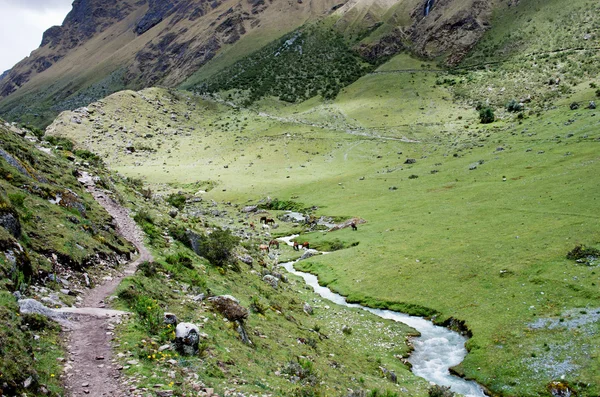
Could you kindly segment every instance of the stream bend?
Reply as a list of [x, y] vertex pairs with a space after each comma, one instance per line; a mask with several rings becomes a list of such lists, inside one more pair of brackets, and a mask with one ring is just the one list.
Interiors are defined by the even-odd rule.
[[[370, 312], [382, 318], [404, 323], [420, 332], [421, 336], [411, 339], [414, 349], [408, 360], [412, 365], [412, 372], [416, 375], [438, 385], [450, 387], [453, 392], [469, 397], [487, 397], [480, 385], [473, 381], [469, 381], [451, 374], [448, 368], [461, 364], [467, 353], [465, 346], [466, 338], [458, 333], [441, 326], [436, 326], [432, 322], [421, 317], [412, 316], [402, 313], [389, 310], [375, 309], [347, 302], [345, 297], [333, 292], [329, 288], [319, 285], [318, 278], [313, 274], [297, 271], [293, 266], [299, 260], [279, 264], [290, 273], [302, 277], [307, 285], [311, 286], [318, 295], [325, 299], [342, 306], [353, 308], [359, 308]], [[289, 245], [293, 245], [292, 240], [298, 236], [294, 235], [279, 239]]]

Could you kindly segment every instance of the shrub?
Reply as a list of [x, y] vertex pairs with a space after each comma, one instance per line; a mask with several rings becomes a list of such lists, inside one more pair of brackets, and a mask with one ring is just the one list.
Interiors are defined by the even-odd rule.
[[235, 265], [236, 261], [232, 251], [239, 243], [240, 239], [232, 234], [231, 231], [218, 228], [209, 235], [204, 235], [198, 236], [197, 247], [197, 254], [207, 259], [212, 264], [218, 267], [224, 267], [227, 265]]
[[18, 193], [10, 193], [9, 192], [8, 197], [11, 203], [16, 207], [23, 208], [24, 206], [24, 201], [27, 195], [26, 194], [21, 192], [16, 192]]
[[255, 296], [251, 298], [250, 309], [255, 313], [261, 314], [263, 315], [265, 314], [267, 310], [267, 306], [261, 302], [259, 298]]
[[576, 245], [572, 250], [567, 253], [566, 258], [570, 260], [575, 260], [582, 263], [590, 264], [600, 258], [600, 250], [592, 247], [587, 247], [583, 245]]
[[131, 304], [137, 300], [140, 294], [137, 289], [133, 286], [130, 286], [118, 292], [117, 296], [124, 301], [129, 303], [130, 304]]
[[73, 142], [66, 138], [62, 137], [47, 136], [46, 141], [53, 145], [62, 147], [65, 150], [72, 151], [74, 146]]
[[301, 211], [304, 209], [304, 205], [300, 203], [290, 200], [280, 200], [276, 198], [264, 204], [258, 206], [259, 208], [271, 210], [280, 210], [297, 211]]
[[180, 210], [184, 208], [186, 200], [186, 196], [184, 194], [180, 193], [174, 193], [169, 195], [166, 199], [167, 202], [174, 207], [175, 207]]
[[184, 253], [183, 252], [179, 252], [177, 253], [172, 255], [166, 256], [165, 261], [169, 264], [176, 266], [183, 266], [189, 269], [193, 269], [193, 263], [191, 258]]
[[281, 372], [292, 377], [298, 377], [302, 384], [314, 386], [318, 384], [318, 378], [315, 372], [313, 364], [310, 360], [305, 359], [298, 357], [296, 361], [289, 361], [286, 365]]
[[482, 124], [486, 124], [491, 123], [495, 121], [495, 116], [492, 108], [488, 106], [485, 106], [480, 109], [479, 110], [479, 115], [480, 121]]
[[163, 268], [157, 263], [155, 262], [145, 261], [141, 263], [140, 263], [137, 269], [137, 271], [141, 273], [146, 277], [150, 278], [156, 276], [157, 272]]
[[137, 313], [141, 319], [141, 322], [151, 334], [157, 334], [161, 330], [163, 323], [163, 311], [153, 299], [143, 295], [139, 295], [133, 309]]
[[433, 385], [428, 389], [428, 393], [429, 397], [452, 397], [456, 394], [450, 391], [450, 387], [441, 386], [437, 385]]
[[506, 107], [507, 111], [512, 112], [519, 112], [523, 110], [523, 104], [514, 99], [511, 99], [506, 105]]
[[94, 165], [99, 165], [103, 164], [103, 162], [100, 156], [87, 150], [75, 150], [74, 154], [79, 157], [83, 159], [87, 160]]
[[154, 224], [154, 220], [150, 213], [147, 211], [142, 209], [135, 214], [133, 218], [135, 222], [139, 224], [139, 225], [143, 225], [143, 223], [147, 223]]

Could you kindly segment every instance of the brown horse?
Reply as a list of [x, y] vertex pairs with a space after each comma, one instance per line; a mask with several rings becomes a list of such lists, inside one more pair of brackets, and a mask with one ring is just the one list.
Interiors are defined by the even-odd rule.
[[267, 217], [265, 216], [261, 216], [260, 219], [260, 223], [262, 223], [266, 224], [267, 222]]
[[297, 251], [299, 251], [299, 246], [300, 246], [298, 242], [294, 241], [293, 244], [293, 249]]
[[275, 246], [276, 249], [279, 249], [280, 244], [278, 240], [271, 240], [268, 245], [269, 245], [269, 249], [271, 246]]
[[350, 225], [353, 231], [357, 231], [357, 226], [355, 222], [352, 222]]
[[269, 224], [273, 225], [275, 224], [275, 220], [272, 218], [267, 218], [265, 222], [265, 224]]
[[305, 242], [302, 244], [302, 248], [306, 249], [306, 250], [310, 249], [309, 242]]
[[260, 244], [262, 245], [259, 245], [259, 249], [261, 252], [265, 252], [269, 253], [269, 245], [264, 244]]

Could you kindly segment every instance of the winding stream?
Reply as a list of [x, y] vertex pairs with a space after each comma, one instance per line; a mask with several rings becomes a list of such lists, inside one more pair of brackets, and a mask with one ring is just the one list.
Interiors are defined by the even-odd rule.
[[[289, 272], [303, 278], [307, 284], [311, 286], [318, 295], [339, 305], [352, 308], [359, 308], [370, 312], [382, 318], [404, 323], [420, 332], [421, 336], [412, 339], [414, 350], [408, 361], [413, 365], [412, 370], [414, 374], [438, 385], [450, 387], [453, 392], [469, 397], [485, 397], [483, 390], [476, 382], [466, 380], [450, 374], [449, 368], [458, 365], [465, 357], [467, 352], [464, 346], [466, 338], [459, 334], [446, 328], [434, 325], [432, 322], [420, 317], [410, 316], [402, 313], [389, 310], [374, 309], [357, 304], [348, 303], [345, 297], [333, 292], [328, 288], [319, 285], [318, 279], [315, 275], [295, 270], [294, 265], [297, 261], [279, 264]], [[278, 239], [290, 245], [294, 244], [290, 241], [298, 236], [295, 235]]]

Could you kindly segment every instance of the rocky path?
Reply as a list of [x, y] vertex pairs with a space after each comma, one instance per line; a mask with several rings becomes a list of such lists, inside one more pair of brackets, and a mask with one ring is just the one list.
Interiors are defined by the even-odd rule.
[[152, 260], [152, 256], [143, 244], [142, 233], [129, 215], [128, 211], [110, 197], [108, 193], [99, 189], [95, 185], [93, 177], [85, 173], [79, 180], [115, 220], [119, 231], [125, 238], [135, 245], [139, 253], [138, 259], [129, 263], [121, 274], [92, 289], [85, 295], [79, 308], [63, 310], [71, 313], [72, 318], [71, 325], [67, 332], [67, 342], [68, 360], [65, 366], [66, 377], [65, 385], [69, 395], [74, 396], [86, 395], [95, 396], [128, 396], [127, 391], [121, 389], [119, 380], [120, 376], [119, 367], [112, 358], [111, 344], [114, 326], [125, 313], [107, 309], [105, 300], [111, 295], [124, 277], [134, 273], [138, 264], [144, 261]]

